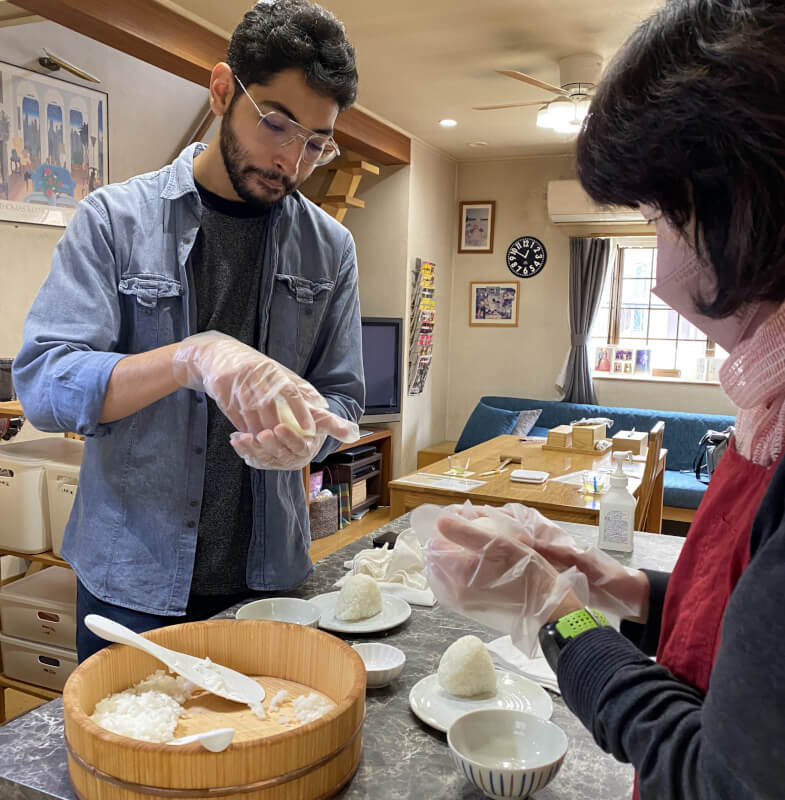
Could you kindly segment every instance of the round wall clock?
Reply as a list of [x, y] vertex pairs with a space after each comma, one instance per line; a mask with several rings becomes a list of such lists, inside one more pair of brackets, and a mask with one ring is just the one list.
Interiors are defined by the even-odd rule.
[[507, 250], [506, 259], [507, 266], [512, 273], [521, 278], [530, 278], [541, 272], [545, 265], [547, 258], [546, 248], [540, 240], [532, 236], [522, 236], [514, 240]]

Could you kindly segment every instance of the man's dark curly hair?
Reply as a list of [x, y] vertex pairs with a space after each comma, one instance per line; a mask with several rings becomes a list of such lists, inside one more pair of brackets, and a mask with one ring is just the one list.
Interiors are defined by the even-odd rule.
[[702, 312], [717, 318], [728, 316], [747, 302], [765, 299], [778, 302], [785, 300], [785, 3], [781, 0], [671, 0], [634, 32], [615, 58], [597, 90], [577, 146], [578, 176], [589, 195], [601, 204], [655, 205], [673, 225], [685, 231], [694, 217], [698, 244], [712, 265], [718, 280], [716, 297], [694, 298]]
[[305, 0], [262, 0], [246, 13], [232, 35], [227, 54], [227, 63], [246, 86], [255, 83], [265, 85], [277, 73], [290, 68], [297, 68], [304, 72], [308, 86], [320, 94], [334, 99], [342, 111], [352, 105], [356, 96], [358, 78], [353, 47], [346, 38], [344, 26], [328, 11]]

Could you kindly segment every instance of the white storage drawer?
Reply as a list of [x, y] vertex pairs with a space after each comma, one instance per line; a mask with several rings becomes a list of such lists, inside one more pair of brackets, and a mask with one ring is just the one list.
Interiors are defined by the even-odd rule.
[[77, 665], [77, 655], [75, 651], [20, 639], [0, 633], [0, 651], [2, 652], [3, 672], [6, 677], [56, 690], [61, 692], [68, 677]]
[[0, 591], [0, 630], [6, 635], [73, 650], [76, 646], [76, 577], [72, 570], [62, 567], [52, 566], [6, 585]]
[[56, 556], [60, 556], [66, 525], [70, 516], [78, 487], [83, 447], [82, 443], [78, 441], [68, 461], [47, 461], [44, 465], [46, 478], [51, 546], [52, 551]]
[[46, 466], [73, 471], [82, 462], [83, 442], [70, 439], [50, 437], [0, 446], [0, 548], [27, 554], [33, 554], [50, 550], [52, 546], [49, 502], [46, 483]]

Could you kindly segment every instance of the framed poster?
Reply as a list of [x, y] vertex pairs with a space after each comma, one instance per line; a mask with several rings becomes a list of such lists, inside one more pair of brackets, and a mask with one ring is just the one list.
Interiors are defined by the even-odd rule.
[[499, 326], [512, 327], [518, 325], [519, 289], [519, 281], [507, 282], [470, 282], [469, 326]]
[[459, 227], [459, 253], [492, 253], [493, 249], [495, 206], [495, 201], [460, 202]]
[[96, 188], [109, 182], [108, 145], [108, 97], [106, 93], [0, 61], [0, 220], [65, 226], [73, 214], [78, 202]]

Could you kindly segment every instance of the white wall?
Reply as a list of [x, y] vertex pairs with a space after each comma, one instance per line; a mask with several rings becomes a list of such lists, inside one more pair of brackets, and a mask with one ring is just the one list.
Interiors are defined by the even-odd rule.
[[[496, 228], [493, 254], [455, 254], [447, 413], [447, 438], [457, 438], [479, 397], [488, 394], [554, 399], [561, 397], [554, 383], [569, 346], [568, 298], [569, 294], [569, 236], [601, 231], [596, 225], [584, 229], [554, 225], [548, 218], [546, 204], [547, 181], [575, 177], [573, 159], [568, 156], [459, 164], [457, 197], [461, 200], [496, 200]], [[468, 326], [469, 285], [471, 281], [516, 279], [505, 265], [506, 248], [516, 238], [527, 233], [543, 241], [548, 253], [545, 269], [533, 278], [521, 280], [519, 324], [517, 328], [480, 328]], [[733, 414], [736, 410], [718, 386], [708, 385], [606, 380], [595, 383], [599, 403], [616, 406]], [[602, 233], [631, 232], [629, 226], [616, 231], [603, 226]]]
[[[409, 276], [418, 257], [436, 264], [435, 297], [436, 312], [433, 337], [433, 352], [430, 370], [422, 394], [405, 396], [401, 447], [402, 453], [401, 467], [405, 473], [416, 469], [416, 451], [446, 438], [445, 411], [449, 389], [449, 363], [453, 273], [452, 261], [457, 235], [457, 218], [455, 213], [457, 181], [457, 163], [439, 151], [417, 140], [413, 140], [409, 208]], [[411, 298], [412, 282], [410, 277], [407, 281], [407, 309]]]
[[[182, 142], [194, 128], [207, 97], [207, 90], [53, 23], [43, 22], [0, 29], [0, 53], [3, 60], [82, 85], [96, 87], [108, 93], [109, 177], [113, 183], [137, 174], [155, 169], [170, 161]], [[48, 273], [53, 249], [63, 232], [63, 228], [0, 222], [0, 276], [2, 283], [0, 294], [0, 356], [13, 356], [21, 346], [23, 321], [37, 291]], [[101, 85], [90, 84], [62, 71], [50, 73], [36, 64], [43, 46], [100, 78]], [[15, 442], [42, 435], [27, 422]]]

